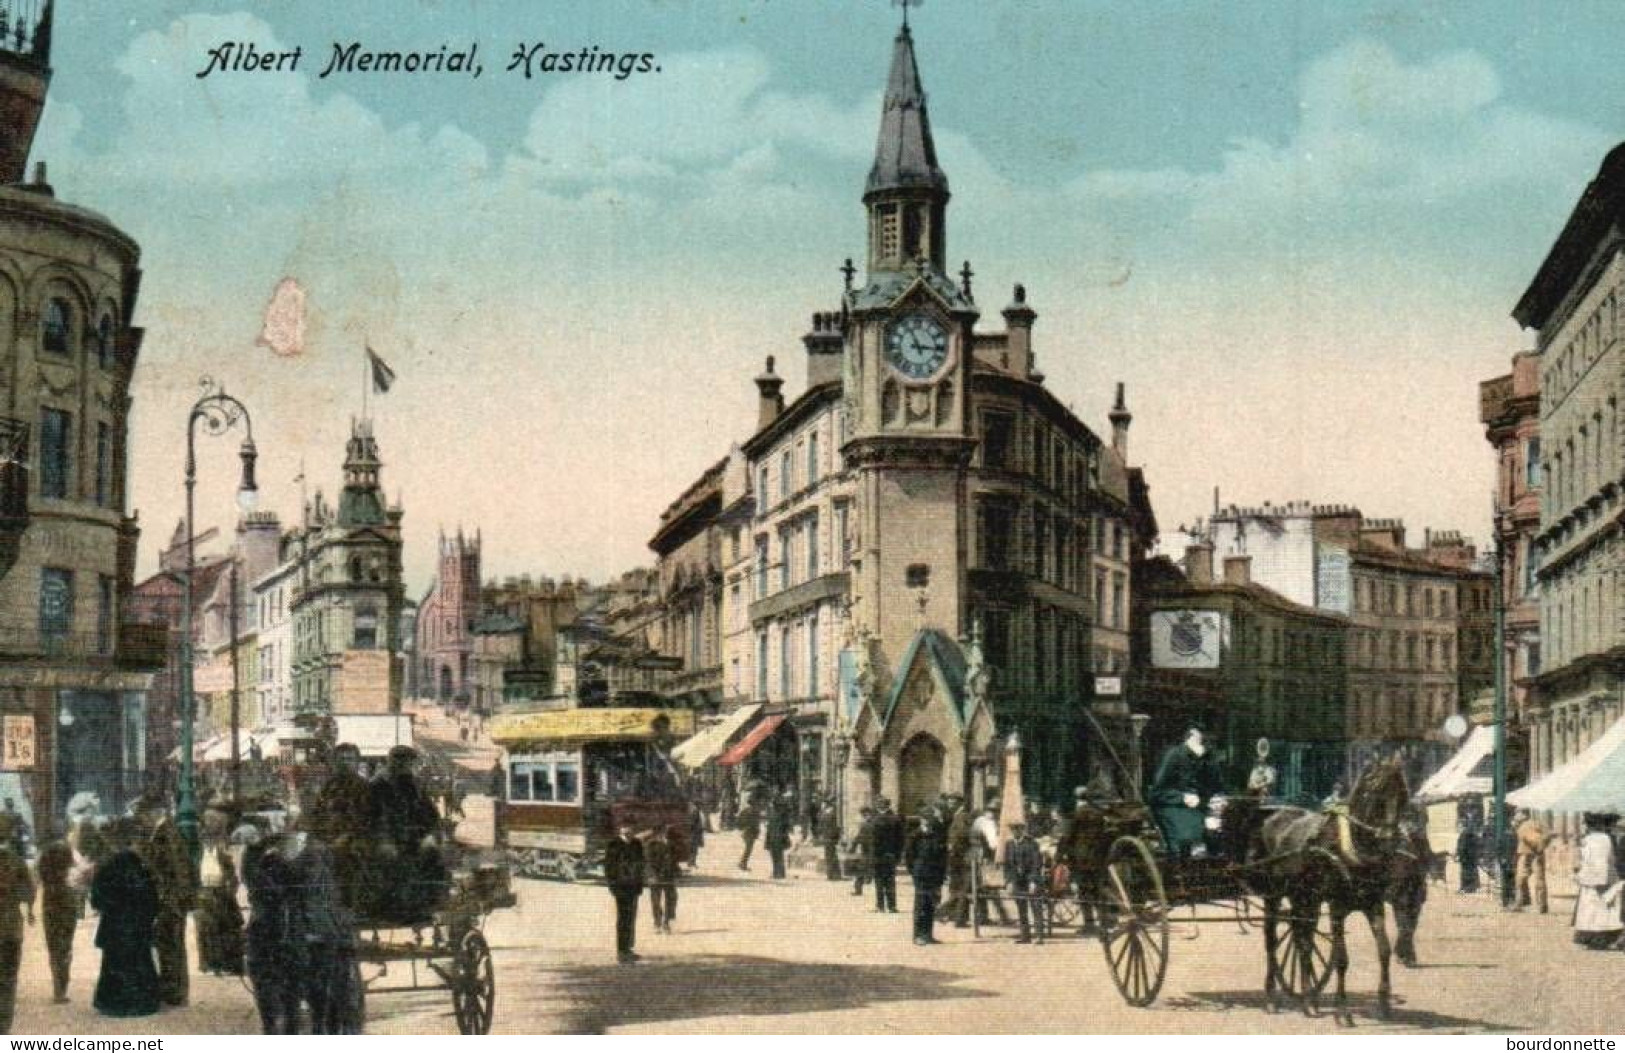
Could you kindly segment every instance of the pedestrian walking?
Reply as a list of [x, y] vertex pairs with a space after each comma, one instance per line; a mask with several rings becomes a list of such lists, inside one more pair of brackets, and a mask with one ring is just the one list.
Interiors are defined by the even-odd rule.
[[1020, 930], [1019, 943], [1031, 943], [1035, 928], [1038, 942], [1042, 944], [1047, 934], [1049, 905], [1046, 901], [1045, 870], [1042, 855], [1037, 842], [1029, 833], [1024, 823], [1012, 823], [1012, 838], [1006, 850], [1004, 873], [1007, 888], [1015, 898]]
[[10, 1034], [14, 1013], [24, 928], [24, 912], [29, 926], [35, 923], [33, 907], [34, 887], [27, 864], [15, 846], [16, 828], [20, 821], [13, 813], [0, 814], [0, 1033]]
[[36, 864], [41, 888], [41, 918], [52, 981], [53, 1003], [60, 1004], [68, 1001], [67, 990], [69, 985], [74, 937], [81, 910], [81, 894], [73, 885], [74, 872], [78, 862], [73, 849], [65, 838], [48, 843], [42, 850]]
[[786, 853], [791, 845], [791, 830], [793, 799], [786, 793], [768, 815], [763, 843], [772, 861], [772, 879], [783, 879], [787, 876], [786, 867]]
[[158, 895], [159, 906], [155, 921], [155, 935], [161, 995], [164, 1004], [175, 1007], [185, 1006], [189, 999], [189, 968], [186, 951], [186, 922], [197, 901], [196, 877], [190, 856], [173, 818], [155, 795], [138, 801], [135, 817], [146, 826], [146, 838], [138, 848]]
[[853, 876], [853, 896], [862, 896], [865, 882], [872, 875], [873, 833], [875, 809], [870, 806], [865, 806], [860, 809], [860, 824], [849, 844], [850, 861], [849, 868]]
[[289, 860], [295, 892], [291, 937], [303, 942], [300, 948], [302, 999], [309, 1007], [311, 1034], [359, 1034], [361, 1027], [359, 976], [355, 959], [355, 920], [346, 905], [340, 888], [335, 857], [328, 845], [296, 830], [284, 836], [285, 856]]
[[643, 844], [635, 838], [633, 830], [628, 826], [622, 826], [615, 839], [607, 845], [605, 859], [605, 872], [607, 883], [616, 906], [616, 933], [618, 962], [625, 964], [636, 961], [639, 956], [635, 953], [637, 905], [645, 884], [645, 854]]
[[905, 829], [903, 821], [892, 809], [889, 799], [882, 797], [876, 800], [872, 831], [872, 846], [870, 855], [876, 896], [876, 912], [897, 912], [895, 875], [897, 867], [902, 858], [905, 845]]
[[1515, 828], [1516, 855], [1515, 885], [1517, 892], [1516, 909], [1520, 910], [1534, 905], [1542, 915], [1549, 911], [1545, 854], [1550, 839], [1544, 827], [1529, 811], [1520, 811]]
[[677, 884], [680, 873], [676, 841], [682, 831], [674, 827], [669, 830], [657, 829], [654, 834], [644, 845], [645, 864], [653, 921], [657, 932], [670, 934], [677, 907]]
[[1610, 948], [1620, 939], [1625, 924], [1622, 920], [1622, 902], [1625, 896], [1610, 830], [1619, 817], [1610, 813], [1586, 813], [1583, 818], [1586, 831], [1580, 846], [1580, 859], [1575, 872], [1577, 899], [1573, 924], [1575, 942], [1589, 949], [1598, 950]]
[[1459, 870], [1459, 890], [1463, 893], [1477, 893], [1480, 887], [1479, 868], [1479, 857], [1483, 819], [1480, 807], [1470, 800], [1463, 800], [1459, 806], [1457, 849], [1456, 853]]
[[95, 941], [103, 953], [93, 1003], [98, 1012], [111, 1017], [131, 1017], [157, 1014], [161, 1005], [159, 973], [154, 963], [154, 947], [160, 903], [158, 888], [135, 845], [145, 834], [134, 819], [120, 819], [109, 825], [106, 836], [111, 855], [97, 867], [91, 887], [90, 905], [101, 914]]
[[[973, 864], [979, 873], [984, 874], [995, 867], [999, 838], [998, 824], [995, 811], [990, 807], [983, 807], [973, 822], [971, 833]], [[998, 912], [1000, 924], [1009, 925], [1011, 920], [1005, 902], [996, 887], [990, 895], [983, 888], [972, 894], [975, 900], [976, 922], [979, 926], [988, 924], [990, 907]]]
[[839, 881], [843, 879], [839, 856], [840, 838], [840, 827], [838, 813], [833, 798], [827, 798], [819, 812], [818, 821], [818, 835], [823, 848], [826, 878], [831, 881]]
[[205, 839], [200, 867], [199, 898], [196, 916], [196, 927], [200, 972], [221, 975], [241, 976], [244, 971], [244, 948], [243, 917], [237, 901], [238, 879], [236, 868], [225, 843], [227, 817], [221, 812], [209, 812], [205, 819], [204, 828]]
[[742, 837], [743, 849], [737, 869], [748, 872], [753, 849], [761, 831], [761, 815], [754, 801], [748, 801], [737, 814], [737, 825]]
[[697, 867], [699, 851], [703, 847], [707, 830], [707, 823], [704, 810], [699, 802], [691, 802], [689, 806], [689, 836], [686, 863], [691, 870]]
[[917, 830], [905, 849], [905, 864], [913, 880], [914, 888], [913, 932], [915, 945], [925, 945], [937, 943], [933, 930], [942, 887], [947, 875], [948, 862], [945, 831], [936, 813], [928, 812], [918, 820]]

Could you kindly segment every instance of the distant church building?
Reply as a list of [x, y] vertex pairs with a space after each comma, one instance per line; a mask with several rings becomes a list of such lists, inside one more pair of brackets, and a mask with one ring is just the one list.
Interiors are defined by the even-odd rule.
[[29, 180], [24, 173], [51, 75], [53, 5], [48, 1], [0, 8], [8, 17], [0, 34], [0, 612], [0, 714], [3, 718], [0, 799], [18, 808], [39, 836], [61, 828], [65, 808], [76, 794], [94, 793], [114, 815], [143, 787], [147, 766], [145, 695], [151, 672], [163, 665], [165, 629], [126, 623], [139, 532], [127, 504], [129, 392], [144, 333], [132, 324], [141, 275], [138, 244], [100, 214], [56, 199], [40, 163]]
[[438, 572], [433, 584], [418, 606], [416, 656], [419, 666], [418, 684], [421, 695], [445, 704], [468, 704], [474, 694], [474, 629], [481, 616], [481, 534], [467, 539], [460, 528], [453, 538], [440, 534]]
[[[785, 791], [840, 793], [851, 821], [859, 804], [883, 793], [911, 813], [945, 790], [985, 797], [999, 777], [1003, 744], [1016, 732], [1024, 746], [1023, 781], [1028, 795], [1057, 804], [1097, 765], [1131, 764], [1132, 737], [1121, 677], [1128, 663], [1131, 573], [1156, 533], [1143, 476], [1126, 464], [1130, 413], [1120, 387], [1110, 414], [1112, 439], [1103, 442], [1044, 385], [1032, 336], [1037, 313], [1018, 284], [1002, 311], [1003, 331], [981, 331], [969, 263], [951, 277], [947, 269], [949, 181], [938, 162], [910, 31], [906, 24], [896, 36], [875, 158], [862, 196], [869, 224], [863, 277], [849, 262], [839, 310], [817, 314], [805, 338], [808, 390], [786, 406], [773, 358], [759, 378], [758, 430], [708, 475], [720, 474], [721, 498], [714, 513], [721, 582], [721, 689], [727, 709], [757, 708], [715, 763]], [[705, 764], [696, 747], [684, 763]]]

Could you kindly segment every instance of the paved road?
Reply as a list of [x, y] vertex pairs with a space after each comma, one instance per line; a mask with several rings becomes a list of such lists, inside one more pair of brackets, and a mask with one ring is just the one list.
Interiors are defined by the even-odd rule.
[[[725, 835], [711, 839], [698, 875], [682, 889], [675, 934], [654, 935], [643, 904], [637, 965], [614, 964], [612, 901], [602, 886], [520, 881], [521, 906], [492, 917], [488, 929], [497, 965], [496, 1030], [516, 1032], [789, 1032], [793, 1033], [954, 1032], [1336, 1032], [1335, 1022], [1290, 1011], [1268, 1016], [1262, 1004], [1262, 937], [1225, 925], [1175, 932], [1167, 981], [1156, 1006], [1140, 1011], [1121, 1004], [1096, 941], [1071, 938], [1041, 945], [1015, 945], [1008, 930], [974, 939], [970, 931], [940, 928], [941, 946], [916, 948], [909, 937], [909, 885], [901, 883], [902, 915], [876, 915], [871, 901], [805, 870], [784, 882], [767, 881], [765, 858], [747, 875], [734, 868], [736, 841]], [[1625, 954], [1597, 954], [1572, 947], [1565, 922], [1571, 901], [1557, 901], [1558, 915], [1502, 914], [1486, 896], [1464, 896], [1434, 887], [1419, 939], [1422, 969], [1395, 968], [1396, 1012], [1386, 1024], [1374, 1018], [1375, 963], [1369, 932], [1361, 918], [1351, 919], [1349, 986], [1358, 1029], [1366, 1032], [1412, 1031], [1582, 1033], [1618, 1030], [1617, 992], [1625, 987]], [[91, 945], [93, 921], [81, 926], [71, 1006], [51, 1006], [38, 929], [27, 933], [16, 1025], [18, 1033], [84, 1034], [99, 1031], [206, 1033], [257, 1030], [251, 998], [237, 979], [193, 977], [194, 1005], [137, 1021], [105, 1021], [88, 1008], [98, 954]], [[371, 999], [369, 1031], [453, 1033], [449, 996], [413, 994]]]

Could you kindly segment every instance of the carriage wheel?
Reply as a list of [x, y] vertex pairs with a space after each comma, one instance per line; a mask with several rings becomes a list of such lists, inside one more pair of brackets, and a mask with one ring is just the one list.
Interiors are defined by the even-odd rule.
[[495, 993], [494, 969], [490, 949], [481, 932], [471, 928], [458, 942], [452, 965], [451, 987], [454, 1013], [460, 1034], [488, 1034], [492, 1023]]
[[1137, 837], [1119, 838], [1110, 849], [1101, 894], [1107, 908], [1102, 921], [1102, 946], [1109, 969], [1120, 994], [1129, 1005], [1141, 1008], [1152, 1004], [1160, 990], [1166, 971], [1169, 939], [1168, 906], [1162, 878], [1155, 859], [1147, 845]]
[[1311, 905], [1292, 902], [1286, 917], [1290, 925], [1277, 944], [1274, 957], [1277, 976], [1285, 991], [1299, 997], [1321, 992], [1330, 979], [1332, 939], [1329, 907], [1324, 901], [1313, 904], [1317, 912], [1312, 928], [1298, 925], [1299, 921], [1308, 921], [1307, 913], [1300, 917], [1299, 910], [1307, 911]]

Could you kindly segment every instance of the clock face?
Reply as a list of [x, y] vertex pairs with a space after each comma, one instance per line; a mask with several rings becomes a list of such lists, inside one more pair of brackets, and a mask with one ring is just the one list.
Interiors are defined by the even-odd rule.
[[886, 338], [886, 357], [892, 368], [911, 380], [924, 380], [936, 374], [946, 360], [948, 351], [946, 330], [934, 318], [923, 314], [910, 314], [901, 318], [888, 330]]

